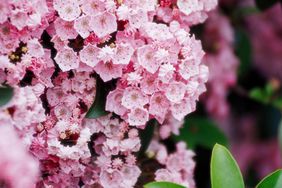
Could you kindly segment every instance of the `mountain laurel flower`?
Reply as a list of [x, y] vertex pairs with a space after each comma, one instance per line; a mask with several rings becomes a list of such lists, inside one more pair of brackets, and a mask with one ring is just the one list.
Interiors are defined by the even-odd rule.
[[[146, 153], [163, 167], [155, 172], [155, 180], [172, 181], [193, 188], [194, 153], [186, 149], [183, 143], [178, 144], [174, 153], [169, 153], [164, 145], [160, 144], [160, 139], [166, 139], [172, 134], [179, 134], [179, 129], [183, 125], [184, 117], [195, 110], [197, 101], [202, 93], [206, 91], [206, 83], [209, 77], [209, 68], [213, 71], [214, 67], [210, 61], [223, 62], [231, 55], [224, 51], [216, 58], [204, 58], [205, 53], [200, 40], [190, 33], [190, 28], [206, 20], [209, 11], [215, 8], [217, 0], [93, 0], [12, 0], [0, 2], [0, 84], [8, 85], [14, 89], [13, 99], [0, 109], [0, 185], [16, 188], [21, 187], [81, 187], [129, 188], [138, 187], [142, 166], [137, 155], [142, 146], [141, 133], [153, 118], [160, 124], [155, 129], [154, 137]], [[105, 102], [105, 115], [89, 120], [88, 109]], [[212, 71], [209, 79], [218, 80]], [[101, 97], [101, 88], [108, 92]], [[208, 106], [213, 109], [215, 103], [210, 102]], [[228, 77], [229, 82], [234, 81], [234, 77]]]
[[117, 24], [115, 15], [112, 14], [108, 12], [104, 12], [91, 18], [90, 22], [90, 26], [91, 28], [98, 37], [101, 38], [116, 31], [117, 29]]
[[61, 50], [63, 51], [59, 51], [54, 59], [55, 59], [56, 63], [57, 63], [63, 72], [78, 68], [79, 66], [79, 59], [75, 52], [70, 48], [65, 48]]

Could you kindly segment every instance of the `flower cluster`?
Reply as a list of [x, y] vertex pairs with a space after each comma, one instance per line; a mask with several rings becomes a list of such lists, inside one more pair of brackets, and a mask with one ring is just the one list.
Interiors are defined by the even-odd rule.
[[[140, 174], [140, 170], [136, 165], [136, 159], [134, 155], [140, 148], [140, 141], [137, 129], [131, 129], [129, 125], [119, 119], [115, 118], [110, 115], [95, 119], [85, 119], [81, 125], [71, 125], [61, 121], [57, 122], [56, 126], [49, 131], [48, 134], [41, 134], [32, 144], [32, 151], [42, 162], [41, 171], [48, 174], [47, 178], [40, 182], [41, 186], [46, 185], [51, 185], [55, 187], [66, 187], [64, 186], [78, 187], [79, 183], [86, 187], [90, 186], [115, 187], [120, 188], [133, 187], [137, 181]], [[43, 143], [46, 136], [47, 142]], [[45, 146], [47, 143], [48, 147]]]
[[1, 170], [0, 175], [0, 185], [4, 187], [34, 187], [34, 180], [39, 177], [38, 162], [28, 153], [27, 149], [22, 142], [18, 137], [15, 131], [12, 126], [13, 125], [9, 118], [5, 117], [5, 113], [0, 112], [0, 124], [1, 122], [0, 131], [0, 166]]
[[[282, 49], [281, 45], [282, 39], [281, 35], [282, 29], [282, 21], [278, 18], [282, 17], [281, 6], [278, 4], [273, 7], [259, 15], [254, 16], [250, 15], [251, 16], [246, 17], [246, 21], [248, 24], [248, 34], [251, 40], [252, 46], [253, 47], [254, 61], [255, 66], [268, 78], [278, 78], [281, 82], [282, 78], [282, 73], [281, 75], [282, 68], [281, 59]], [[260, 41], [270, 41], [262, 45]]]
[[237, 58], [233, 49], [234, 45], [234, 33], [231, 25], [228, 19], [224, 16], [218, 11], [214, 11], [210, 16], [205, 25], [205, 30], [204, 43], [208, 51], [204, 58], [204, 63], [208, 66], [210, 71], [208, 85], [208, 91], [206, 95], [206, 99], [205, 104], [208, 111], [214, 118], [219, 119], [225, 118], [228, 114], [229, 110], [229, 106], [226, 100], [230, 88], [236, 84], [237, 76], [237, 69], [239, 62], [238, 58]]
[[[0, 156], [0, 167], [6, 169], [8, 164], [9, 170], [0, 173], [0, 183], [14, 187], [31, 187], [35, 181], [37, 187], [106, 187], [127, 188], [134, 187], [141, 173], [136, 156], [141, 146], [138, 128], [144, 128], [149, 120], [154, 118], [163, 125], [160, 129], [160, 137], [165, 139], [172, 133], [177, 134], [184, 116], [195, 110], [196, 102], [201, 94], [206, 90], [205, 85], [208, 78], [208, 67], [202, 63], [204, 54], [200, 41], [190, 34], [190, 26], [203, 22], [207, 17], [207, 13], [217, 5], [217, 0], [162, 0], [158, 1], [142, 0], [11, 0], [0, 2], [0, 85], [8, 85], [14, 88], [14, 97], [12, 101], [0, 109], [1, 134], [0, 147], [1, 153], [7, 153], [7, 148], [16, 147], [18, 152]], [[167, 167], [156, 172], [156, 179], [160, 180], [172, 173], [177, 176], [170, 180], [193, 188], [193, 154], [180, 144], [176, 153], [167, 156], [159, 163]], [[104, 82], [114, 82], [116, 87], [107, 95], [105, 110], [112, 113], [94, 120], [84, 118], [99, 91], [96, 88], [96, 77]], [[42, 178], [37, 178], [38, 174], [37, 163], [23, 148], [28, 149], [38, 160]], [[14, 170], [20, 173], [29, 172], [29, 177], [19, 174], [14, 178]], [[4, 140], [10, 135], [13, 141], [8, 143]], [[183, 163], [175, 164], [180, 159]], [[6, 131], [4, 124], [9, 126]], [[22, 164], [22, 159], [27, 162]], [[17, 142], [23, 142], [23, 146]]]
[[50, 50], [44, 48], [40, 42], [40, 38], [45, 29], [49, 26], [49, 22], [53, 13], [48, 11], [48, 3], [43, 0], [38, 0], [30, 1], [24, 0], [22, 1], [4, 1], [0, 2], [0, 63], [1, 61], [0, 70], [0, 82], [1, 84], [5, 82], [13, 87], [21, 83], [19, 82], [24, 79], [27, 74], [32, 72], [35, 77], [36, 75], [36, 81], [50, 87], [50, 78], [54, 70], [54, 65], [50, 57]]
[[161, 144], [160, 144], [157, 139], [153, 140], [147, 151], [148, 155], [155, 156], [157, 160], [160, 164], [164, 165], [165, 168], [158, 169], [155, 173], [155, 180], [158, 181], [163, 181], [174, 182], [185, 186], [191, 188], [195, 188], [195, 184], [193, 178], [193, 172], [195, 167], [195, 163], [193, 159], [195, 155], [193, 151], [189, 150], [186, 149], [186, 144], [183, 142], [179, 142], [176, 146], [176, 152], [169, 154], [165, 146]]
[[[180, 41], [175, 41], [167, 26], [163, 25], [163, 29], [167, 31], [166, 37], [170, 36], [171, 43], [164, 43], [160, 41], [155, 41], [151, 44], [143, 45], [137, 49], [137, 61], [131, 63], [130, 67], [124, 71], [118, 83], [117, 88], [108, 95], [107, 100], [106, 110], [114, 112], [124, 118], [130, 125], [137, 126], [144, 126], [151, 117], [158, 119], [159, 123], [163, 123], [168, 114], [172, 114], [174, 118], [180, 121], [189, 113], [195, 110], [195, 103], [199, 96], [205, 89], [204, 83], [207, 81], [208, 74], [208, 70], [206, 66], [200, 64], [203, 54], [200, 43], [193, 38], [190, 38], [186, 32], [186, 44], [182, 46], [178, 42]], [[185, 40], [182, 36], [180, 40]], [[183, 58], [179, 59], [180, 54]], [[191, 49], [193, 50], [191, 55]]]
[[94, 173], [100, 174], [100, 182], [103, 187], [133, 187], [137, 181], [138, 178], [141, 173], [140, 169], [136, 165], [136, 158], [134, 154], [139, 151], [141, 146], [140, 139], [138, 136], [138, 130], [130, 127], [127, 123], [117, 118], [112, 117], [112, 113], [108, 115], [100, 118], [96, 120], [89, 119], [85, 119], [84, 125], [89, 128], [93, 134], [91, 141], [91, 147], [93, 152], [97, 158], [95, 162], [97, 169]]

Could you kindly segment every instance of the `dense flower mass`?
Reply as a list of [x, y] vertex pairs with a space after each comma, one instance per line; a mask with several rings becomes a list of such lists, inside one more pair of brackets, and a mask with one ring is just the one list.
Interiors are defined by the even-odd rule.
[[[127, 188], [134, 187], [142, 171], [137, 160], [137, 154], [141, 146], [139, 131], [145, 127], [150, 119], [156, 119], [160, 125], [160, 138], [166, 138], [172, 133], [176, 134], [185, 116], [195, 110], [196, 102], [201, 94], [206, 90], [205, 85], [208, 79], [208, 67], [202, 63], [204, 52], [200, 41], [190, 34], [190, 27], [205, 21], [208, 13], [217, 6], [217, 0], [136, 0], [12, 0], [0, 2], [0, 84], [13, 87], [15, 95], [12, 101], [1, 108], [0, 120], [0, 152], [0, 168], [5, 169], [0, 172], [0, 183], [16, 188], [25, 187], [50, 187], [84, 187]], [[179, 183], [194, 188], [193, 175], [194, 163], [192, 158], [194, 154], [186, 149], [186, 145], [178, 144], [176, 153], [168, 154], [157, 162], [165, 168], [156, 171], [156, 180], [169, 180]], [[112, 113], [96, 119], [84, 118], [99, 91], [96, 87], [97, 79], [114, 84], [114, 89], [110, 91], [106, 98], [105, 110]], [[7, 153], [7, 148], [15, 147], [15, 153]], [[39, 168], [35, 159], [28, 154], [27, 149], [39, 162]], [[156, 151], [165, 146], [158, 145]], [[7, 137], [12, 142], [4, 142]], [[13, 176], [17, 170], [17, 179]], [[29, 172], [28, 176], [22, 173]]]
[[195, 187], [195, 183], [193, 179], [193, 172], [195, 167], [195, 163], [193, 159], [195, 155], [191, 150], [187, 150], [186, 148], [186, 144], [182, 142], [179, 142], [176, 147], [176, 152], [169, 154], [164, 145], [160, 144], [157, 140], [153, 140], [149, 148], [148, 149], [148, 153], [149, 153], [156, 156], [156, 158], [160, 164], [164, 165], [165, 168], [158, 169], [155, 173], [156, 178], [154, 178], [158, 181], [162, 181], [175, 182], [190, 188], [194, 188]]

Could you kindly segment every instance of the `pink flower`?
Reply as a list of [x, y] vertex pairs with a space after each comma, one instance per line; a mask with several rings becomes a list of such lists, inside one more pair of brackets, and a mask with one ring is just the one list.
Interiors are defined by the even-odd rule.
[[160, 169], [156, 171], [155, 174], [155, 180], [158, 181], [164, 181], [173, 182], [174, 180], [172, 175], [170, 171], [166, 169]]
[[141, 81], [140, 86], [141, 90], [145, 93], [143, 94], [152, 94], [156, 92], [158, 88], [158, 83], [157, 76], [149, 74], [143, 74], [143, 79]]
[[185, 86], [182, 82], [173, 82], [169, 84], [168, 87], [165, 88], [165, 94], [166, 96], [171, 102], [178, 103], [183, 99], [186, 91]]
[[80, 9], [78, 1], [74, 0], [59, 0], [55, 1], [58, 3], [54, 7], [58, 12], [61, 18], [66, 21], [74, 21], [81, 13], [81, 9]]
[[[146, 154], [151, 158], [155, 158], [164, 168], [156, 171], [156, 179], [169, 180], [191, 188], [194, 188], [193, 175], [194, 161], [192, 152], [186, 150], [185, 144], [178, 144], [176, 152], [169, 154], [165, 146], [159, 143], [159, 139], [166, 139], [172, 134], [178, 134], [185, 116], [195, 110], [196, 102], [204, 91], [208, 76], [208, 67], [201, 64], [204, 53], [200, 41], [190, 34], [190, 26], [205, 21], [208, 11], [215, 7], [216, 0], [193, 0], [188, 2], [184, 0], [139, 1], [131, 0], [122, 1], [104, 0], [11, 0], [0, 2], [0, 84], [7, 84], [15, 89], [13, 98], [0, 112], [0, 125], [8, 125], [0, 128], [0, 169], [0, 179], [9, 187], [34, 187], [36, 182], [36, 187], [79, 187], [82, 183], [85, 188], [92, 187], [105, 187], [128, 188], [135, 187], [141, 173], [136, 156], [141, 147], [139, 131], [145, 128], [149, 120], [156, 119], [161, 125], [154, 134], [155, 136]], [[107, 96], [105, 110], [114, 113], [95, 119], [84, 118], [95, 100], [96, 92], [96, 75], [113, 87]], [[37, 162], [28, 154], [28, 150], [39, 160], [42, 177], [37, 180]], [[218, 90], [222, 89], [222, 84], [212, 93], [216, 96], [223, 96]], [[222, 61], [230, 57], [226, 51], [218, 59]], [[226, 77], [226, 84], [234, 81], [234, 76]], [[212, 73], [210, 79], [217, 78]]]
[[160, 80], [164, 83], [169, 83], [173, 78], [175, 74], [175, 68], [172, 64], [168, 63], [164, 63], [166, 64], [163, 64], [160, 66], [159, 73], [158, 75]]
[[130, 165], [134, 165], [136, 162], [136, 157], [133, 155], [131, 154], [126, 157], [126, 162]]
[[74, 23], [72, 22], [64, 21], [63, 19], [59, 18], [57, 18], [54, 23], [54, 25], [56, 32], [57, 36], [58, 36], [63, 40], [71, 39], [75, 39], [77, 36], [78, 35], [76, 30], [74, 28]]
[[131, 16], [130, 14], [128, 21], [129, 19], [129, 22], [130, 26], [135, 28], [138, 29], [142, 26], [147, 22], [148, 22], [148, 17], [147, 13], [143, 10], [142, 9], [138, 9], [131, 13]]
[[151, 39], [155, 41], [164, 41], [169, 40], [173, 38], [173, 36], [169, 30], [169, 28], [164, 24], [151, 23], [153, 22], [149, 23], [146, 23], [143, 28], [143, 31], [146, 36]]
[[59, 88], [55, 88], [53, 89], [48, 89], [46, 95], [47, 95], [47, 99], [50, 105], [53, 106], [54, 106], [60, 103], [60, 101], [61, 103], [64, 96], [64, 92]]
[[149, 44], [138, 49], [138, 60], [139, 64], [149, 72], [153, 74], [154, 73], [157, 71], [160, 65], [160, 63], [156, 61], [155, 56], [155, 50]]
[[117, 44], [115, 56], [113, 60], [113, 63], [116, 64], [122, 64], [126, 65], [129, 64], [129, 63], [131, 59], [132, 54], [133, 56], [134, 51], [133, 47], [130, 44], [126, 43], [120, 43], [118, 44]]
[[2, 24], [8, 19], [9, 11], [10, 13], [10, 8], [8, 3], [3, 1], [4, 2], [0, 2], [0, 8], [1, 6], [0, 11], [0, 24]]
[[91, 28], [98, 37], [101, 38], [116, 31], [117, 29], [117, 24], [115, 15], [112, 14], [108, 12], [104, 12], [91, 18], [90, 25]]
[[82, 38], [87, 38], [90, 34], [90, 30], [91, 32], [90, 25], [89, 27], [91, 17], [89, 16], [82, 16], [80, 17], [74, 21], [74, 28], [79, 34]]
[[106, 11], [105, 10], [105, 5], [103, 1], [99, 0], [82, 0], [82, 5], [81, 7], [84, 13], [89, 16], [93, 16], [93, 14], [95, 15], [99, 13], [100, 12]]
[[96, 45], [89, 44], [82, 49], [84, 50], [81, 50], [79, 54], [80, 56], [80, 60], [84, 63], [91, 67], [92, 67], [96, 66], [99, 62], [100, 61], [98, 57], [98, 56], [100, 49], [95, 46]]
[[108, 94], [106, 102], [106, 107], [104, 108], [108, 111], [111, 111], [121, 116], [123, 116], [126, 112], [127, 110], [122, 104], [123, 91], [119, 89], [115, 89], [117, 90], [112, 91]]
[[139, 151], [141, 146], [140, 139], [137, 137], [133, 138], [130, 138], [122, 140], [120, 144], [121, 149], [120, 150], [124, 152], [137, 152]]
[[133, 165], [132, 166], [130, 165], [126, 165], [122, 167], [121, 171], [123, 175], [123, 177], [127, 177], [123, 179], [123, 186], [128, 187], [134, 187], [134, 186], [136, 183], [141, 173], [141, 171], [137, 166]]
[[104, 62], [99, 62], [94, 69], [100, 76], [103, 80], [105, 82], [109, 81], [113, 79], [118, 78], [122, 76], [122, 70], [123, 66], [121, 65], [116, 65], [111, 62], [107, 62], [103, 63]]
[[[220, 14], [216, 12], [212, 14], [207, 23], [205, 32], [208, 33], [213, 32], [213, 38], [205, 38], [206, 43], [217, 44], [217, 53], [207, 53], [204, 58], [204, 62], [209, 68], [209, 81], [208, 86], [209, 90], [205, 98], [206, 107], [208, 111], [214, 118], [221, 119], [226, 118], [229, 112], [229, 107], [226, 98], [228, 94], [229, 89], [236, 83], [236, 78], [237, 70], [239, 62], [233, 51], [233, 41], [234, 41], [232, 28], [227, 18]], [[219, 72], [224, 72], [227, 74], [219, 74]], [[203, 72], [203, 70], [200, 69], [200, 72]]]
[[22, 30], [26, 25], [26, 21], [28, 20], [28, 16], [27, 13], [24, 12], [19, 10], [14, 10], [10, 18], [11, 19], [11, 23], [19, 30]]
[[173, 117], [179, 121], [181, 121], [186, 115], [187, 114], [188, 114], [194, 111], [195, 109], [195, 103], [192, 102], [188, 100], [183, 100], [178, 103], [173, 104], [170, 109], [171, 109], [171, 110]]
[[177, 0], [177, 5], [180, 10], [181, 11], [187, 15], [191, 14], [191, 13], [199, 11], [203, 9], [204, 7], [204, 3], [199, 0], [194, 0], [190, 1], [186, 0]]
[[162, 123], [164, 120], [167, 114], [170, 104], [166, 97], [161, 93], [156, 93], [150, 98], [150, 102], [149, 113], [155, 116], [160, 123]]
[[142, 108], [134, 108], [136, 109], [132, 109], [128, 115], [128, 123], [133, 126], [142, 126], [146, 124], [146, 123], [149, 119], [149, 114], [147, 110]]
[[146, 95], [144, 95], [140, 89], [132, 87], [128, 87], [124, 92], [122, 99], [122, 105], [127, 108], [130, 109], [132, 109], [138, 107], [142, 107], [149, 102], [149, 101]]
[[45, 53], [43, 48], [41, 44], [39, 43], [37, 39], [31, 39], [33, 40], [29, 40], [27, 43], [28, 53], [32, 56], [37, 57], [35, 58], [39, 58], [45, 55], [43, 54]]
[[103, 170], [100, 176], [101, 185], [106, 188], [110, 188], [110, 187], [114, 188], [118, 188], [121, 187], [122, 182], [123, 178], [122, 174], [121, 172], [117, 170], [113, 170], [112, 172], [104, 171]]
[[65, 48], [61, 50], [63, 51], [58, 51], [58, 52], [55, 58], [56, 63], [58, 64], [61, 70], [65, 72], [65, 71], [69, 71], [69, 70], [78, 68], [79, 64], [79, 59], [75, 52], [71, 49], [66, 47]]
[[194, 155], [195, 154], [191, 151], [186, 149], [186, 144], [180, 141], [177, 145], [177, 151], [167, 156], [165, 162], [166, 168], [160, 169], [156, 171], [155, 176], [156, 174], [155, 180], [158, 181], [165, 181], [174, 182], [185, 186], [188, 187], [194, 188], [195, 184], [193, 178], [193, 172], [195, 167], [195, 163], [193, 159]]
[[180, 74], [183, 78], [187, 80], [194, 76], [197, 76], [199, 73], [199, 67], [194, 61], [190, 60], [191, 61], [187, 60], [185, 60], [179, 65], [180, 71], [179, 69]]
[[139, 73], [135, 72], [132, 72], [128, 74], [127, 81], [128, 85], [137, 86], [141, 81], [142, 77]]
[[6, 124], [1, 126], [0, 127], [0, 166], [1, 170], [0, 175], [1, 180], [8, 186], [17, 188], [18, 187], [34, 187], [38, 177], [39, 168], [38, 163], [28, 152], [22, 142], [17, 136], [11, 125]]
[[[281, 45], [282, 38], [280, 33], [281, 29], [281, 19], [279, 19], [282, 15], [281, 11], [281, 7], [277, 3], [276, 5], [264, 12], [258, 15], [253, 15], [246, 17], [246, 22], [248, 25], [247, 30], [250, 37], [254, 56], [254, 63], [260, 72], [268, 78], [276, 78], [282, 81], [281, 69], [282, 71], [281, 64], [281, 54], [282, 49], [280, 43]], [[270, 41], [262, 45], [261, 42], [263, 41]]]
[[57, 105], [54, 107], [54, 111], [55, 115], [59, 120], [62, 119], [60, 120], [66, 119], [70, 119], [72, 115], [72, 111], [66, 106], [64, 105], [66, 104], [60, 104], [62, 105]]
[[115, 53], [115, 49], [109, 46], [106, 46], [102, 48], [101, 49], [99, 52], [98, 58], [102, 61], [107, 62], [109, 62], [113, 60], [114, 58]]
[[124, 4], [123, 4], [119, 6], [117, 10], [117, 15], [119, 20], [126, 20], [128, 19], [130, 15], [130, 11], [129, 7]]

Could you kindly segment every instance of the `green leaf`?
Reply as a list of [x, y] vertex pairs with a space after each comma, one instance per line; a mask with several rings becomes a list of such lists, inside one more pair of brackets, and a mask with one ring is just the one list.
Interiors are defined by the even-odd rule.
[[235, 160], [231, 154], [224, 146], [217, 144], [216, 144], [212, 152], [211, 163], [210, 167], [211, 171], [211, 180], [212, 188], [244, 188], [244, 182], [239, 168]]
[[280, 149], [282, 152], [282, 120], [280, 120], [280, 123], [278, 131], [278, 137]]
[[243, 17], [251, 15], [261, 13], [261, 10], [259, 9], [255, 6], [249, 6], [251, 7], [246, 6], [246, 7], [235, 8], [237, 9], [233, 11], [236, 11], [234, 12], [236, 17], [240, 17], [245, 18]]
[[275, 89], [274, 89], [272, 84], [271, 83], [267, 83], [269, 84], [266, 84], [265, 89], [266, 95], [270, 97], [273, 95], [274, 95]]
[[281, 188], [282, 186], [282, 170], [277, 170], [266, 177], [255, 187], [257, 188]]
[[240, 61], [240, 65], [238, 71], [239, 75], [241, 76], [246, 74], [251, 66], [252, 54], [252, 48], [250, 40], [245, 30], [241, 29], [237, 29], [236, 32], [236, 53]]
[[155, 127], [158, 123], [155, 119], [151, 119], [149, 122], [148, 121], [144, 130], [140, 130], [139, 134], [141, 141], [141, 147], [139, 151], [139, 157], [143, 157], [142, 156], [146, 151], [151, 141], [154, 134], [154, 131]]
[[184, 186], [169, 182], [153, 182], [149, 183], [145, 185], [144, 184], [144, 188], [185, 188]]
[[249, 96], [250, 98], [262, 103], [267, 104], [269, 101], [269, 97], [266, 91], [260, 88], [255, 88], [251, 90], [249, 94]]
[[9, 87], [0, 87], [0, 107], [5, 105], [12, 99], [14, 91], [13, 88]]
[[263, 88], [255, 88], [250, 91], [249, 96], [252, 99], [265, 104], [269, 104], [274, 106], [275, 107], [279, 107], [279, 104], [280, 106], [282, 102], [281, 99], [277, 98], [275, 98], [275, 93], [276, 89], [274, 87], [271, 83], [269, 83]]
[[173, 136], [173, 138], [177, 141], [184, 141], [187, 143], [188, 147], [192, 149], [196, 147], [197, 146], [204, 146], [204, 147], [212, 149], [215, 144], [219, 143], [225, 146], [228, 146], [228, 142], [226, 137], [222, 131], [210, 120], [206, 118], [202, 117], [187, 117], [185, 120], [184, 126], [180, 130], [180, 134], [178, 135]]
[[278, 109], [282, 110], [282, 97], [275, 99], [272, 103], [274, 107], [278, 108]]
[[96, 89], [97, 93], [96, 94], [94, 103], [92, 105], [86, 115], [86, 118], [95, 119], [106, 115], [110, 113], [106, 111], [105, 110], [106, 99], [108, 94], [108, 93], [106, 85], [102, 80], [101, 78], [97, 77], [96, 82]]
[[259, 9], [264, 10], [265, 10], [271, 7], [279, 1], [277, 0], [256, 0], [256, 4]]

